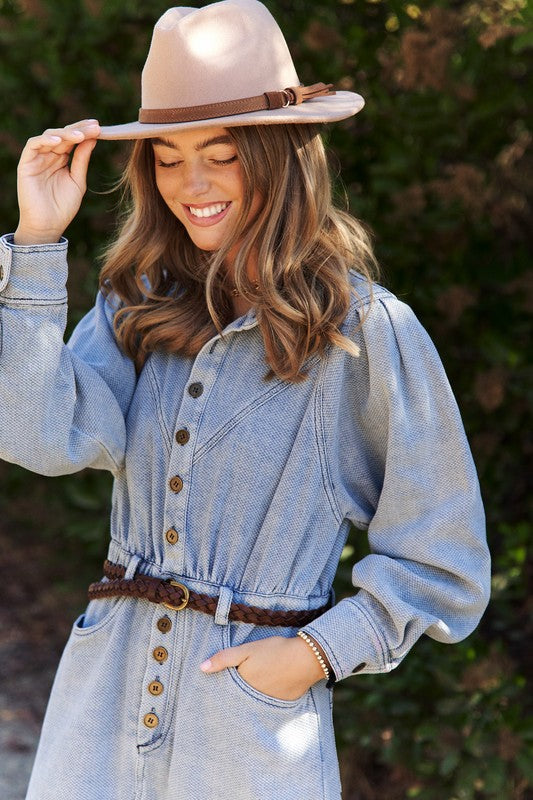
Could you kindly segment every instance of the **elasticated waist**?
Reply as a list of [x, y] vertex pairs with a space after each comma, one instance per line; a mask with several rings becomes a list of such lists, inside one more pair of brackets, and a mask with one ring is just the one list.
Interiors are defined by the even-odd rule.
[[[169, 579], [156, 578], [138, 572], [133, 578], [125, 578], [126, 568], [106, 560], [104, 564], [104, 574], [108, 581], [89, 584], [88, 595], [91, 600], [115, 596], [129, 596], [161, 604], [167, 608], [177, 611], [188, 608], [215, 616], [219, 599], [218, 597], [189, 590], [185, 584]], [[228, 619], [257, 625], [298, 627], [306, 625], [321, 615], [329, 607], [329, 603], [317, 609], [303, 610], [276, 610], [262, 608], [232, 601], [229, 608]]]

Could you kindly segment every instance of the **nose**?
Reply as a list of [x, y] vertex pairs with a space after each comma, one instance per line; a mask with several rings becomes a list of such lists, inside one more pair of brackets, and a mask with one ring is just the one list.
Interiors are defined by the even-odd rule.
[[204, 166], [200, 163], [183, 164], [183, 187], [186, 193], [195, 197], [203, 194], [209, 190], [209, 180], [207, 172]]

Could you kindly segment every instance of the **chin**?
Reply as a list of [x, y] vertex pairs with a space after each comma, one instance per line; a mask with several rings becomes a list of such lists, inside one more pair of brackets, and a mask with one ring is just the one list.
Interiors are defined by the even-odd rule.
[[219, 244], [215, 244], [209, 245], [211, 244], [200, 243], [191, 238], [193, 242], [197, 248], [205, 252], [214, 252], [220, 249], [221, 245]]

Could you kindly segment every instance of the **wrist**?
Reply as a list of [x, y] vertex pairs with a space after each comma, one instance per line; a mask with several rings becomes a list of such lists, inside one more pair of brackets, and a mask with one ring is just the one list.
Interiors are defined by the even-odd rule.
[[34, 233], [17, 226], [17, 228], [13, 236], [13, 244], [21, 246], [26, 246], [46, 244], [56, 244], [60, 241], [62, 234], [55, 235], [53, 232], [39, 233]]
[[332, 673], [328, 658], [318, 643], [308, 634], [304, 631], [300, 631], [294, 639], [300, 640], [300, 649], [302, 653], [302, 658], [305, 657], [309, 672], [314, 678], [314, 682], [324, 678], [328, 679]]

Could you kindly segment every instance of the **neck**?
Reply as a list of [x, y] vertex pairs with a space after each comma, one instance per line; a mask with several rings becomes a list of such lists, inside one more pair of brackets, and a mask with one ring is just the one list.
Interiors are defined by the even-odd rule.
[[248, 301], [240, 296], [232, 297], [232, 304], [234, 319], [244, 315], [252, 308], [252, 304]]
[[[249, 311], [253, 304], [238, 294], [232, 294], [232, 304], [234, 319], [244, 315]], [[248, 276], [252, 282], [256, 282], [258, 278], [257, 264], [255, 259], [250, 259], [247, 264], [247, 272]], [[234, 283], [234, 277], [233, 268], [234, 258], [228, 258], [225, 263], [227, 274], [232, 286]]]

